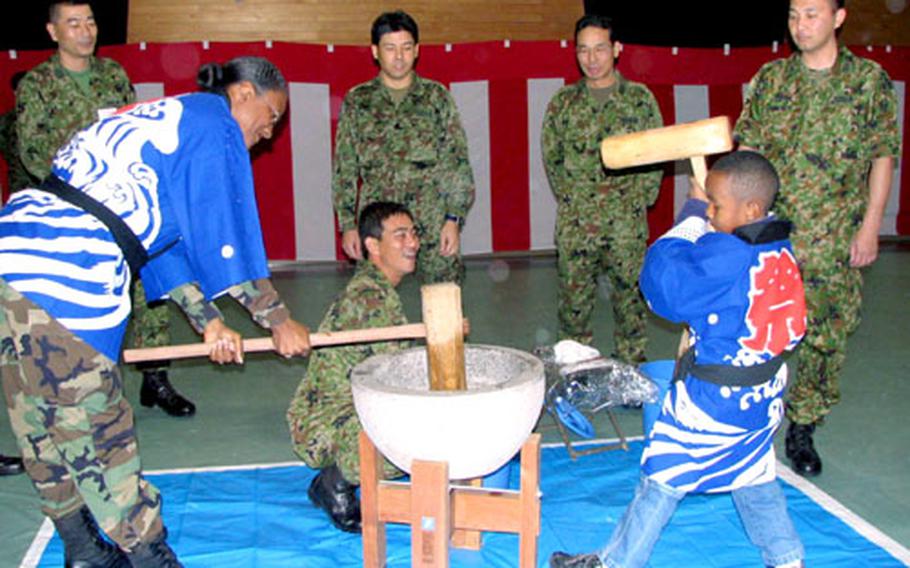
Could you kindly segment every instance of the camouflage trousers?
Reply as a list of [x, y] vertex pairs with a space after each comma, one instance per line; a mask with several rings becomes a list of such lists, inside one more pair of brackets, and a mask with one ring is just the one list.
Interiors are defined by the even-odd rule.
[[[133, 283], [132, 295], [131, 340], [132, 347], [136, 348], [157, 347], [169, 345], [171, 341], [169, 326], [170, 313], [166, 302], [161, 302], [151, 307], [147, 304], [141, 280], [135, 279]], [[157, 369], [165, 366], [169, 363], [157, 361], [138, 365], [137, 367], [147, 370]]]
[[639, 289], [638, 280], [646, 249], [647, 233], [647, 222], [644, 212], [623, 214], [605, 214], [606, 219], [596, 222], [583, 216], [562, 211], [562, 206], [557, 218], [558, 317], [558, 339], [571, 339], [590, 346], [593, 339], [592, 317], [598, 294], [598, 277], [605, 274], [611, 286], [609, 295], [614, 321], [614, 349], [617, 358], [628, 363], [639, 363], [645, 361], [647, 309]]
[[[360, 485], [359, 448], [359, 435], [361, 428], [349, 387], [333, 389], [323, 385], [319, 387], [311, 385], [305, 377], [298, 387], [287, 413], [287, 419], [294, 451], [309, 468], [320, 469], [336, 464], [346, 480], [353, 484]], [[404, 474], [384, 458], [382, 472], [385, 479], [400, 477]]]
[[123, 396], [121, 375], [113, 362], [71, 333], [45, 312], [0, 279], [0, 374], [11, 423], [27, 472], [39, 494], [43, 512], [53, 519], [60, 518], [86, 505], [106, 534], [124, 549], [130, 549], [140, 542], [152, 541], [162, 530], [160, 494], [142, 475], [131, 407]]
[[862, 276], [860, 270], [848, 266], [848, 259], [843, 253], [835, 256], [830, 247], [802, 245], [799, 240], [794, 240], [794, 250], [799, 261], [805, 288], [807, 312], [807, 333], [797, 351], [798, 362], [795, 380], [788, 389], [786, 414], [789, 421], [800, 424], [810, 424], [823, 419], [840, 400], [839, 380], [845, 360], [848, 336], [856, 330], [860, 322], [860, 312], [862, 297]]

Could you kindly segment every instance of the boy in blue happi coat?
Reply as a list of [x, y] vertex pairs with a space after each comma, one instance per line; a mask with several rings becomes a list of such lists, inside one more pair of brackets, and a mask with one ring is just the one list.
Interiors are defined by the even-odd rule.
[[687, 323], [690, 333], [690, 347], [677, 364], [674, 381], [662, 403], [661, 413], [647, 439], [642, 458], [642, 476], [633, 499], [604, 549], [597, 554], [569, 555], [558, 551], [550, 559], [551, 568], [644, 567], [662, 530], [685, 494], [731, 492], [749, 539], [760, 549], [764, 565], [801, 567], [804, 551], [786, 509], [786, 501], [776, 478], [773, 437], [782, 420], [787, 372], [781, 355], [795, 348], [805, 333], [806, 317], [803, 283], [788, 238], [791, 225], [768, 213], [780, 183], [774, 167], [759, 153], [740, 150], [720, 159], [708, 174], [705, 192], [695, 184], [675, 226], [649, 248], [640, 278], [641, 289], [653, 312], [671, 321]]

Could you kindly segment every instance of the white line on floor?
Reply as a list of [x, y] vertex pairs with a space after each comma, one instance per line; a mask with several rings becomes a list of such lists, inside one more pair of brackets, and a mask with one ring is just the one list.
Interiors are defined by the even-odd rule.
[[808, 480], [795, 473], [785, 463], [777, 461], [777, 476], [797, 488], [821, 507], [844, 522], [865, 538], [874, 543], [905, 564], [910, 566], [910, 551], [905, 547], [887, 535]]

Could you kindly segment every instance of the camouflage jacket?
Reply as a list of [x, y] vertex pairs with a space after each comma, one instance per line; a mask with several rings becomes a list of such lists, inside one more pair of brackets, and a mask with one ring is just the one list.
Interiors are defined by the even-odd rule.
[[[447, 213], [464, 218], [474, 198], [474, 185], [465, 136], [454, 101], [446, 89], [439, 83], [415, 75], [413, 84], [403, 100], [396, 105], [379, 77], [355, 87], [345, 97], [337, 127], [332, 185], [333, 199], [340, 228], [345, 231], [356, 227], [358, 208], [379, 200], [395, 201], [407, 205], [420, 223], [429, 223], [428, 216], [438, 217], [441, 226], [442, 217]], [[358, 201], [358, 181], [362, 182]]]
[[778, 214], [793, 221], [797, 232], [811, 230], [823, 235], [835, 230], [854, 231], [861, 224], [869, 194], [867, 176], [872, 159], [899, 155], [900, 143], [897, 121], [897, 101], [892, 81], [877, 63], [855, 56], [845, 47], [840, 47], [835, 66], [828, 72], [812, 71], [803, 64], [799, 53], [764, 65], [751, 81], [744, 107], [735, 127], [735, 135], [741, 144], [755, 148], [767, 156], [777, 169], [781, 179], [781, 189], [776, 206]]
[[135, 98], [132, 86], [125, 72], [119, 64], [109, 59], [92, 57], [90, 65], [90, 84], [91, 94], [85, 93], [61, 65], [58, 54], [54, 54], [50, 59], [36, 66], [23, 77], [17, 89], [17, 128], [20, 159], [30, 174], [40, 180], [48, 175], [53, 158], [59, 148], [65, 144], [74, 133], [98, 119], [97, 110], [105, 108], [117, 108], [133, 102]]
[[[354, 275], [344, 290], [330, 306], [319, 327], [319, 332], [326, 332], [407, 324], [407, 320], [399, 297], [393, 285], [371, 261], [367, 260], [358, 264]], [[324, 385], [328, 388], [346, 386], [351, 368], [372, 355], [400, 350], [411, 346], [411, 341], [390, 341], [385, 342], [357, 344], [314, 350], [308, 365], [308, 380], [314, 385]]]
[[645, 85], [627, 80], [617, 73], [618, 79], [606, 101], [602, 105], [591, 95], [584, 79], [559, 90], [550, 101], [544, 119], [541, 136], [541, 144], [544, 164], [551, 187], [560, 205], [575, 201], [582, 203], [604, 192], [599, 189], [606, 188], [605, 194], [621, 197], [623, 202], [640, 207], [651, 205], [656, 200], [663, 169], [655, 167], [644, 170], [608, 170], [603, 165], [600, 152], [601, 141], [608, 136], [662, 127], [662, 118], [655, 98]]

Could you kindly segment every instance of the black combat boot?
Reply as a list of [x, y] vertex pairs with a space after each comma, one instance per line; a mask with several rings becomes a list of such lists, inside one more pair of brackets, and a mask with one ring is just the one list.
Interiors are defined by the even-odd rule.
[[603, 565], [598, 556], [594, 554], [586, 554], [572, 555], [562, 552], [555, 552], [550, 556], [549, 563], [550, 568], [602, 568]]
[[125, 554], [116, 546], [103, 538], [93, 516], [87, 507], [83, 506], [78, 510], [61, 518], [53, 520], [56, 529], [64, 545], [64, 567], [69, 568], [130, 568], [130, 563]]
[[807, 477], [814, 477], [821, 473], [822, 467], [821, 459], [814, 447], [812, 436], [816, 428], [815, 424], [797, 424], [791, 422], [788, 427], [785, 443], [787, 457], [791, 463], [791, 469], [798, 474]]
[[174, 552], [166, 542], [167, 536], [167, 531], [165, 527], [155, 540], [145, 543], [141, 543], [126, 554], [133, 568], [183, 568]]
[[144, 406], [149, 407], [158, 406], [168, 414], [172, 416], [183, 417], [189, 417], [194, 415], [196, 410], [195, 405], [176, 391], [169, 381], [167, 371], [161, 368], [152, 370], [143, 370], [143, 379], [140, 392], [140, 403]]
[[313, 504], [322, 509], [328, 514], [334, 526], [340, 530], [353, 533], [361, 533], [361, 516], [360, 503], [356, 493], [357, 486], [352, 484], [345, 480], [337, 466], [333, 465], [319, 471], [311, 483], [308, 490], [308, 496]]
[[24, 470], [24, 466], [21, 458], [0, 454], [0, 476], [14, 475], [22, 473]]

